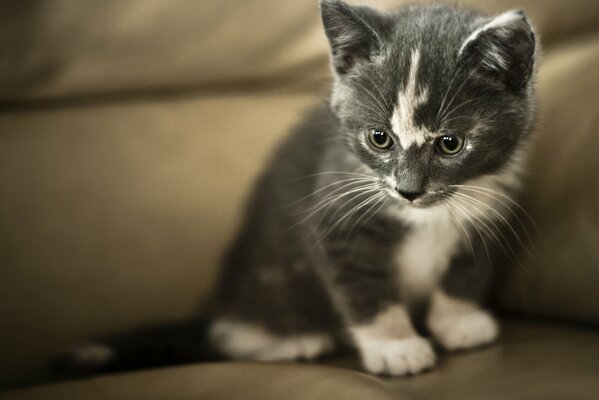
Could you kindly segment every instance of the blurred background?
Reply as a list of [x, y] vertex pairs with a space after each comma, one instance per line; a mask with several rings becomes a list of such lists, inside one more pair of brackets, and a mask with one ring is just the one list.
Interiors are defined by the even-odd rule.
[[[310, 107], [326, 100], [331, 81], [326, 40], [320, 26], [317, 0], [268, 1], [264, 0], [26, 0], [0, 3], [0, 359], [0, 385], [35, 380], [41, 366], [54, 352], [94, 336], [119, 332], [151, 323], [178, 320], [198, 311], [206, 302], [222, 252], [237, 226], [244, 198], [269, 152]], [[546, 243], [545, 264], [528, 264], [526, 274], [504, 265], [505, 283], [499, 292], [501, 308], [506, 312], [599, 327], [599, 15], [598, 0], [470, 0], [457, 2], [496, 13], [513, 8], [524, 8], [537, 28], [545, 51], [539, 77], [540, 112], [539, 129], [523, 201], [536, 221]], [[402, 0], [362, 1], [366, 4], [387, 7], [402, 4]]]

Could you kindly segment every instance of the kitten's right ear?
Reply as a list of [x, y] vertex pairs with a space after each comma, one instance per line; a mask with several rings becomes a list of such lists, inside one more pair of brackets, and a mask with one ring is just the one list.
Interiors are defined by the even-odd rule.
[[359, 60], [368, 60], [380, 47], [380, 38], [375, 27], [380, 16], [374, 10], [362, 7], [353, 7], [339, 0], [320, 0], [321, 15], [324, 27], [331, 49], [333, 67], [339, 75], [345, 75]]

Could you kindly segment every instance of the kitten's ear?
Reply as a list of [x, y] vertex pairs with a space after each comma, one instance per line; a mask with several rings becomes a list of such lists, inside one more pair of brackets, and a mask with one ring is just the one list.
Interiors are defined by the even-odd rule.
[[374, 10], [364, 7], [353, 7], [339, 0], [320, 0], [321, 15], [324, 27], [331, 48], [333, 68], [340, 75], [345, 75], [359, 60], [368, 60], [380, 47], [380, 37], [377, 31], [378, 25], [382, 25], [382, 16]]
[[532, 27], [523, 11], [510, 11], [498, 16], [471, 34], [463, 44], [460, 50], [461, 57], [477, 66], [484, 72], [498, 78], [505, 83], [507, 87], [513, 90], [519, 90], [526, 86], [532, 76], [534, 68], [536, 43], [535, 35]]

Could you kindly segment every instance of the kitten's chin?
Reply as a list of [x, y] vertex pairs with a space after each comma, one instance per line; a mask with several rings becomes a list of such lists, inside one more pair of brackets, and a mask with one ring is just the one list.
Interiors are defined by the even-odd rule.
[[439, 201], [422, 201], [415, 200], [417, 201], [410, 202], [406, 202], [404, 206], [416, 209], [425, 209], [433, 207], [439, 204]]

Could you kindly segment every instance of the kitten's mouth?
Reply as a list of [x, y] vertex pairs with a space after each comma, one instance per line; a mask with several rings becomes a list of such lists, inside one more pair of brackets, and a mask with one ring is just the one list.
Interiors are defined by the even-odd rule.
[[406, 204], [411, 207], [416, 208], [422, 209], [434, 206], [434, 205], [439, 204], [438, 203], [440, 199], [436, 199], [426, 198], [423, 197], [412, 201], [407, 201]]

